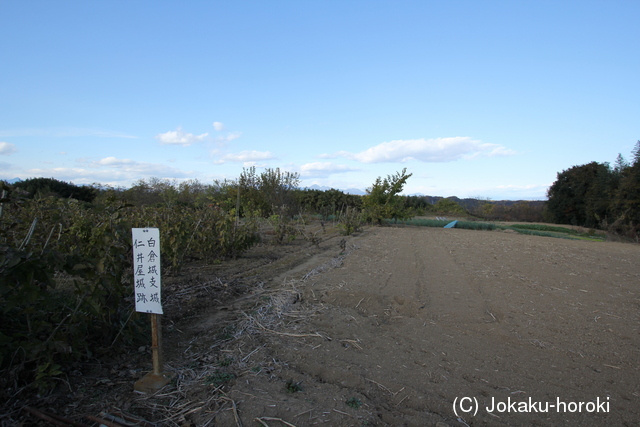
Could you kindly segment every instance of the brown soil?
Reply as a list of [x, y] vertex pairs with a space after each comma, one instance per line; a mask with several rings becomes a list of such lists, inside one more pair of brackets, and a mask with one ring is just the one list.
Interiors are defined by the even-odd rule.
[[[183, 276], [167, 279], [164, 324], [165, 365], [178, 374], [177, 380], [153, 396], [132, 393], [133, 382], [151, 365], [146, 352], [129, 357], [110, 370], [121, 378], [70, 392], [75, 413], [124, 410], [163, 425], [266, 426], [448, 426], [639, 425], [640, 417], [640, 245], [609, 242], [601, 243], [521, 235], [513, 233], [431, 228], [369, 228], [341, 243], [342, 235], [325, 236], [318, 248], [302, 240], [281, 247], [261, 246], [239, 260], [216, 266], [190, 266]], [[568, 405], [566, 412], [513, 412], [528, 401]], [[477, 415], [455, 411], [453, 403], [465, 397], [478, 400]], [[513, 401], [511, 412], [488, 412], [487, 405]], [[608, 412], [589, 413], [598, 401], [608, 405]], [[568, 412], [578, 403], [584, 402], [581, 411]]]

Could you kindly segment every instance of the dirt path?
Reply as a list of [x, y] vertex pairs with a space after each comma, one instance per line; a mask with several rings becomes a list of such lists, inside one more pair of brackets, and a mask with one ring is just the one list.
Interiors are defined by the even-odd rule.
[[[279, 307], [271, 306], [271, 316], [248, 315], [256, 333], [228, 351], [254, 368], [241, 373], [227, 391], [244, 425], [258, 425], [254, 418], [261, 417], [269, 425], [279, 425], [275, 417], [295, 425], [452, 425], [637, 425], [640, 420], [640, 246], [627, 244], [583, 242], [497, 232], [425, 228], [372, 228], [360, 237], [348, 238], [348, 253], [341, 266], [304, 278], [298, 271], [283, 282]], [[453, 411], [453, 401], [465, 397], [476, 398], [479, 408], [477, 415]], [[232, 410], [218, 412], [213, 425], [236, 425]], [[511, 412], [487, 410], [499, 402], [513, 403]], [[513, 412], [522, 409], [542, 411], [547, 403], [556, 405], [560, 399], [561, 412], [550, 406], [547, 412]], [[261, 321], [273, 321], [274, 329], [264, 326]], [[582, 401], [582, 411], [571, 411]]]

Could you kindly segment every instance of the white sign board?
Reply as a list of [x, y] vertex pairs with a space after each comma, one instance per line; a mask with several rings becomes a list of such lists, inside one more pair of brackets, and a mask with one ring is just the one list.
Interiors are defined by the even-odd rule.
[[158, 228], [132, 228], [133, 254], [134, 284], [136, 311], [148, 313], [163, 314], [161, 299], [160, 248], [160, 237]]

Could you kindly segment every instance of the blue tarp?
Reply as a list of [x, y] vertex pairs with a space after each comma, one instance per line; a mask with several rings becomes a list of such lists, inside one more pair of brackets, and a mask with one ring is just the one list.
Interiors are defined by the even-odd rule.
[[458, 221], [456, 220], [454, 221], [453, 221], [444, 226], [444, 228], [455, 228], [456, 225]]

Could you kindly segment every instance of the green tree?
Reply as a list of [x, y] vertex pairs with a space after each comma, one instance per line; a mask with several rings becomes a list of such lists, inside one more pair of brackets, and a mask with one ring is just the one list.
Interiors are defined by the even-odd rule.
[[400, 195], [407, 180], [413, 174], [407, 174], [405, 167], [402, 171], [393, 175], [389, 175], [384, 179], [378, 177], [372, 187], [367, 189], [367, 193], [363, 198], [363, 209], [366, 221], [382, 224], [383, 219], [405, 219], [408, 215], [408, 211], [405, 205], [405, 199]]
[[614, 172], [620, 174], [624, 172], [629, 166], [628, 162], [626, 160], [622, 155], [623, 154], [619, 153], [616, 159], [616, 161], [614, 167]]
[[612, 173], [608, 163], [603, 163], [591, 162], [591, 163], [579, 166], [575, 166], [558, 174], [557, 179], [548, 191], [548, 199], [547, 206], [548, 210], [554, 222], [592, 227], [597, 226], [601, 220], [605, 218], [609, 212], [610, 200], [612, 188]]
[[29, 193], [31, 198], [38, 196], [39, 197], [53, 196], [63, 198], [71, 198], [90, 203], [95, 199], [98, 193], [97, 189], [91, 186], [79, 186], [52, 178], [30, 178], [26, 180], [15, 183], [14, 188], [23, 190]]
[[634, 157], [633, 165], [624, 169], [620, 175], [619, 184], [611, 204], [616, 219], [613, 224], [613, 228], [616, 232], [627, 235], [637, 240], [640, 235], [640, 142], [639, 140], [633, 153]]
[[635, 166], [639, 164], [640, 164], [640, 140], [638, 140], [632, 152], [633, 158], [633, 165]]
[[238, 184], [240, 189], [240, 197], [245, 212], [259, 211], [262, 217], [270, 217], [274, 212], [274, 208], [278, 208], [279, 213], [284, 209], [288, 214], [292, 214], [294, 209], [293, 203], [294, 201], [293, 192], [297, 187], [299, 183], [299, 174], [286, 171], [282, 172], [279, 168], [274, 169], [266, 168], [262, 173], [258, 174], [255, 167], [251, 167], [242, 171]]
[[464, 208], [459, 204], [453, 200], [447, 198], [443, 198], [438, 201], [434, 206], [434, 210], [441, 213], [464, 214]]

